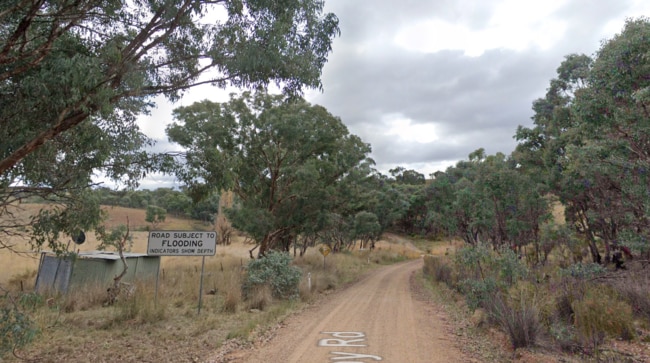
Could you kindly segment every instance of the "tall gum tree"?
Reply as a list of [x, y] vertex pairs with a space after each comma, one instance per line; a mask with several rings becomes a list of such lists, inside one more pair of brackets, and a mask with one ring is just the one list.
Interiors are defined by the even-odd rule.
[[340, 119], [332, 115], [323, 107], [310, 104], [300, 97], [286, 100], [284, 96], [245, 92], [240, 98], [233, 94], [228, 103], [215, 103], [207, 100], [176, 109], [173, 114], [177, 122], [166, 128], [169, 139], [186, 149], [185, 157], [177, 174], [197, 199], [216, 190], [232, 190], [236, 197], [235, 206], [226, 211], [235, 227], [248, 233], [259, 244], [258, 256], [264, 256], [268, 250], [281, 246], [289, 246], [287, 239], [295, 239], [298, 233], [307, 230], [313, 231], [326, 215], [336, 209], [336, 192], [341, 181], [364, 161], [371, 147], [355, 135], [350, 134]]
[[558, 78], [553, 80], [545, 98], [534, 102], [534, 129], [519, 128], [516, 137], [519, 142], [515, 156], [524, 169], [542, 171], [550, 188], [566, 206], [566, 219], [587, 241], [594, 262], [601, 262], [601, 245], [605, 252], [605, 261], [609, 260], [610, 246], [624, 244], [640, 254], [649, 252], [650, 200], [647, 191], [650, 187], [648, 172], [650, 165], [650, 135], [649, 131], [650, 83], [648, 76], [650, 69], [650, 21], [646, 18], [628, 19], [622, 31], [610, 40], [603, 43], [593, 60], [586, 56], [568, 55], [558, 69]]
[[[39, 217], [28, 222], [15, 217], [12, 207], [17, 201], [36, 195], [57, 203], [39, 232], [44, 234], [37, 244], [47, 241], [55, 244], [59, 234], [92, 227], [98, 220], [98, 208], [80, 199], [95, 173], [101, 173], [128, 186], [134, 186], [145, 173], [166, 168], [169, 158], [153, 158], [141, 150], [152, 143], [138, 128], [135, 117], [151, 109], [153, 96], [163, 95], [174, 102], [189, 88], [205, 83], [220, 87], [263, 88], [272, 83], [279, 85], [286, 94], [300, 94], [303, 87], [321, 88], [320, 74], [331, 48], [332, 39], [339, 33], [336, 15], [323, 13], [323, 0], [154, 0], [150, 1], [86, 0], [9, 0], [0, 4], [0, 211], [0, 233], [7, 235], [46, 220]], [[97, 216], [77, 221], [68, 217], [72, 214]]]

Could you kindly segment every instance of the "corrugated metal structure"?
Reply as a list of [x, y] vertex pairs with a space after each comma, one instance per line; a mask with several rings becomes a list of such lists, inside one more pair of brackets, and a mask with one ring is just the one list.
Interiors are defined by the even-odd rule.
[[[122, 273], [123, 265], [117, 252], [97, 251], [81, 252], [74, 257], [59, 257], [52, 253], [42, 252], [35, 286], [36, 292], [53, 291], [64, 292], [93, 284], [105, 285], [108, 287], [112, 282], [113, 278]], [[122, 278], [122, 282], [134, 282], [135, 280], [154, 279], [159, 271], [160, 261], [160, 256], [149, 256], [145, 254], [131, 253], [124, 253], [128, 268], [126, 275]]]

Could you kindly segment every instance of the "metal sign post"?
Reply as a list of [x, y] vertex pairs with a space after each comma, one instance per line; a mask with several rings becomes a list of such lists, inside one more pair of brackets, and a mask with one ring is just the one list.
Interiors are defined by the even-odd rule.
[[197, 315], [200, 314], [202, 303], [203, 280], [204, 272], [205, 256], [203, 256], [202, 259], [202, 263], [200, 279], [200, 283], [199, 298]]
[[323, 265], [324, 269], [326, 266], [325, 264], [326, 262], [325, 258], [326, 260], [327, 255], [331, 252], [331, 248], [327, 245], [324, 245], [319, 248], [320, 253], [323, 255]]

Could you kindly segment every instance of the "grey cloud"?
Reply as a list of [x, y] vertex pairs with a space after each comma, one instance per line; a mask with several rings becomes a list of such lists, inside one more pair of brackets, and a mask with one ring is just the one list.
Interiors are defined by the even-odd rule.
[[[487, 28], [494, 11], [494, 1], [472, 0], [326, 0], [325, 10], [339, 16], [342, 35], [334, 40], [333, 50], [322, 76], [324, 93], [309, 94], [309, 102], [323, 105], [333, 114], [340, 117], [352, 132], [372, 145], [372, 156], [382, 172], [399, 165], [426, 173], [433, 172], [418, 169], [467, 159], [469, 153], [481, 147], [489, 154], [499, 152], [510, 154], [517, 145], [513, 137], [518, 125], [531, 126], [532, 102], [543, 95], [565, 55], [572, 53], [594, 54], [603, 38], [612, 36], [603, 33], [612, 20], [620, 21], [631, 14], [626, 13], [632, 4], [630, 0], [595, 2], [588, 0], [568, 0], [565, 5], [549, 16], [549, 20], [559, 20], [565, 25], [564, 38], [550, 49], [518, 51], [499, 49], [489, 50], [477, 57], [466, 57], [463, 51], [447, 50], [426, 54], [401, 49], [393, 43], [394, 37], [405, 27], [429, 20], [441, 20], [453, 24], [460, 24], [475, 31]], [[404, 142], [394, 135], [385, 135], [390, 117], [409, 118], [413, 124], [434, 124], [438, 139], [430, 143]], [[168, 142], [161, 133], [161, 125], [171, 121], [171, 106], [152, 112], [147, 133], [152, 132], [159, 139], [154, 151], [176, 151], [179, 147]], [[195, 98], [187, 98], [188, 103], [209, 94], [212, 99], [218, 94], [206, 88]], [[434, 34], [433, 37], [449, 37], [451, 34]]]
[[[392, 44], [392, 37], [406, 24], [437, 17], [453, 23], [460, 22], [473, 29], [482, 29], [489, 18], [492, 5], [482, 1], [412, 1], [408, 3], [389, 1], [357, 1], [339, 0], [330, 2], [329, 9], [337, 14], [341, 21], [342, 36], [335, 40], [333, 52], [323, 74], [324, 93], [316, 95], [310, 101], [323, 105], [340, 118], [351, 130], [373, 146], [372, 156], [379, 165], [402, 166], [466, 159], [469, 153], [482, 146], [489, 155], [498, 152], [511, 153], [517, 145], [513, 137], [518, 125], [532, 126], [532, 101], [544, 95], [564, 56], [570, 53], [592, 54], [599, 48], [604, 26], [611, 20], [625, 17], [626, 2], [608, 2], [597, 6], [586, 0], [570, 1], [553, 15], [567, 24], [565, 38], [551, 49], [518, 51], [500, 49], [490, 50], [478, 57], [466, 57], [462, 51], [443, 51], [427, 54], [406, 51]], [[403, 142], [394, 136], [384, 135], [387, 125], [383, 120], [396, 115], [410, 119], [414, 124], [435, 124], [439, 139], [430, 143]]]

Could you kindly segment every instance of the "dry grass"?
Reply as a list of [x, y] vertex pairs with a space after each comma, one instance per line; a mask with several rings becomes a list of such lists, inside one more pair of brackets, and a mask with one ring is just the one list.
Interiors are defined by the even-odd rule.
[[[240, 289], [251, 246], [243, 243], [243, 238], [234, 234], [232, 245], [226, 246], [218, 245], [216, 255], [205, 258], [200, 314], [198, 310], [202, 257], [162, 257], [157, 294], [155, 281], [146, 281], [137, 285], [131, 297], [122, 299], [112, 306], [103, 306], [106, 299], [106, 286], [93, 286], [63, 295], [34, 296], [30, 314], [40, 328], [41, 333], [34, 342], [23, 351], [18, 352], [20, 356], [42, 362], [135, 361], [160, 361], [191, 362], [204, 360], [229, 338], [249, 339], [257, 332], [275, 323], [301, 304], [301, 302], [272, 301], [262, 290], [256, 300], [244, 301]], [[323, 256], [314, 248], [309, 249], [304, 257], [295, 258], [293, 262], [304, 271], [301, 287], [301, 301], [312, 301], [322, 293], [354, 280], [360, 275], [382, 263], [418, 256], [422, 253], [406, 240], [379, 242], [375, 251], [359, 251], [331, 254], [323, 261]], [[3, 266], [0, 284], [10, 287], [12, 291], [32, 291], [38, 262], [37, 258], [18, 257], [0, 250], [0, 262]], [[139, 225], [144, 219], [144, 211], [115, 207], [108, 209], [111, 216], [109, 223], [119, 224], [128, 214], [131, 225]], [[169, 217], [159, 229], [195, 230], [193, 222]], [[133, 252], [146, 252], [148, 232], [136, 229], [133, 233], [134, 239]], [[98, 242], [89, 234], [81, 250], [94, 250]], [[307, 289], [307, 273], [311, 273], [312, 289]], [[10, 361], [16, 361], [14, 357], [3, 357]]]
[[[33, 280], [32, 275], [36, 274], [40, 256], [38, 252], [33, 251], [26, 240], [16, 239], [8, 242], [15, 245], [15, 250], [22, 252], [17, 254], [5, 249], [0, 249], [0, 266], [4, 266], [0, 272], [0, 284], [4, 285], [14, 280], [18, 285], [22, 281], [25, 289], [33, 289]], [[146, 229], [150, 224], [145, 221], [145, 210], [117, 207], [104, 207], [109, 216], [105, 224], [109, 227], [125, 224], [128, 218], [134, 243], [129, 252], [145, 253], [147, 248], [148, 236]], [[167, 230], [206, 230], [211, 227], [200, 222], [168, 216], [165, 222], [159, 224], [156, 229]], [[181, 265], [200, 265], [202, 257], [166, 257], [162, 259], [163, 268]], [[248, 252], [239, 246], [235, 248], [222, 250], [222, 246], [218, 246], [216, 256], [206, 257], [206, 263], [218, 261], [219, 256], [230, 255], [235, 255], [242, 258], [242, 263], [248, 259]], [[79, 246], [72, 243], [69, 245], [77, 251], [91, 251], [96, 250], [99, 243], [93, 233], [88, 232], [86, 242]], [[22, 204], [21, 209], [21, 214], [36, 213], [42, 205], [36, 204]], [[243, 237], [233, 237], [233, 241], [243, 241]]]

